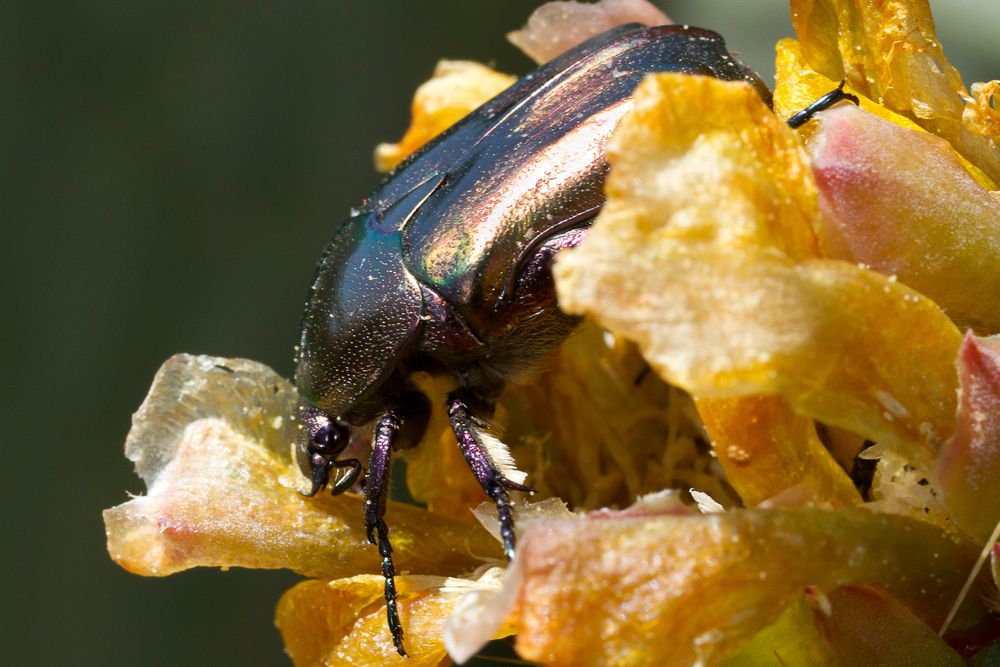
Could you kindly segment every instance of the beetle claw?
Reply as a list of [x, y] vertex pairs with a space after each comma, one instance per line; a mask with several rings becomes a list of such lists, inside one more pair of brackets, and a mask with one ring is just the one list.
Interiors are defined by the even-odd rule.
[[525, 492], [532, 496], [539, 492], [533, 487], [513, 482], [506, 478], [500, 479], [500, 483], [506, 490]]
[[310, 476], [312, 484], [310, 492], [300, 494], [306, 497], [313, 497], [327, 485], [329, 480], [329, 465], [313, 465]]

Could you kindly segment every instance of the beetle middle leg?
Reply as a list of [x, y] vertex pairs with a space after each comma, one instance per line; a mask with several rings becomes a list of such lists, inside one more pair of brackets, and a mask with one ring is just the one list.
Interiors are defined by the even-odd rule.
[[509, 491], [534, 492], [531, 488], [511, 481], [504, 475], [499, 465], [495, 462], [483, 440], [484, 424], [473, 412], [473, 406], [491, 412], [492, 406], [483, 405], [468, 390], [458, 390], [449, 394], [447, 403], [448, 415], [459, 447], [471, 470], [486, 494], [495, 504], [497, 508], [504, 551], [508, 559], [513, 559], [516, 543], [513, 510]]

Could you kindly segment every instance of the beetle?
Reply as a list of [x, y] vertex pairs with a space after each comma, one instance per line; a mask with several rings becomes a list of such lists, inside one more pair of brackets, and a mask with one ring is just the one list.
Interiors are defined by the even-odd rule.
[[561, 343], [580, 320], [559, 311], [550, 269], [557, 252], [580, 243], [604, 202], [603, 186], [608, 169], [604, 151], [610, 135], [630, 106], [632, 91], [648, 72], [678, 71], [749, 82], [769, 104], [771, 92], [753, 71], [730, 54], [718, 33], [686, 26], [649, 27], [631, 24], [597, 35], [524, 77], [447, 130], [397, 167], [336, 230], [318, 264], [303, 313], [297, 355], [296, 385], [302, 399], [298, 418], [302, 434], [296, 450], [299, 466], [312, 483], [310, 496], [327, 486], [333, 473], [332, 494], [342, 493], [358, 482], [363, 466], [356, 458], [339, 459], [353, 431], [374, 422], [371, 453], [363, 482], [366, 538], [378, 548], [382, 560], [388, 623], [397, 652], [406, 656], [397, 608], [391, 544], [385, 514], [391, 451], [417, 446], [427, 426], [432, 404], [408, 379], [416, 371], [449, 375], [457, 387], [446, 396], [446, 409], [458, 444], [474, 476], [497, 508], [504, 551], [511, 559], [516, 548], [511, 491], [531, 491], [516, 472], [505, 448], [488, 434], [488, 423], [505, 381], [534, 365]]

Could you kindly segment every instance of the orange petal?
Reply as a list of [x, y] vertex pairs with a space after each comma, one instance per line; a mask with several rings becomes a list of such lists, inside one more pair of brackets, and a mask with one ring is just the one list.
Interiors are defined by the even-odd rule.
[[[409, 657], [404, 659], [396, 652], [388, 629], [383, 594], [383, 579], [379, 576], [358, 576], [326, 582], [313, 580], [300, 583], [283, 595], [277, 608], [275, 621], [281, 633], [288, 654], [296, 666], [331, 665], [406, 665], [410, 667], [427, 667], [449, 663], [443, 641], [443, 625], [464, 595], [472, 591], [498, 589], [502, 569], [488, 570], [478, 581], [422, 576], [397, 576], [396, 582], [399, 595], [398, 606], [404, 631], [404, 644]], [[493, 638], [508, 636], [514, 632], [510, 624], [502, 624]]]
[[942, 449], [935, 464], [934, 473], [938, 489], [954, 521], [976, 539], [986, 540], [1000, 519], [1000, 337], [981, 338], [968, 334], [963, 342], [958, 359], [961, 387], [957, 426], [954, 436]]
[[375, 169], [387, 173], [416, 150], [469, 113], [514, 83], [516, 77], [498, 72], [476, 62], [442, 60], [438, 64], [431, 79], [420, 86], [416, 91], [411, 109], [411, 126], [397, 144], [381, 143], [375, 150]]
[[728, 482], [733, 486], [747, 506], [758, 504], [794, 486], [801, 500], [817, 503], [831, 502], [837, 505], [858, 504], [861, 499], [851, 480], [820, 442], [812, 419], [796, 414], [782, 397], [748, 397], [732, 399], [697, 399], [696, 404]]
[[604, 326], [637, 342], [650, 363], [664, 378], [697, 396], [716, 397], [781, 394], [796, 412], [906, 451], [913, 462], [928, 466], [933, 453], [954, 428], [956, 378], [953, 361], [962, 336], [936, 304], [891, 278], [842, 261], [814, 259], [815, 192], [810, 167], [792, 131], [772, 115], [747, 85], [670, 74], [647, 77], [635, 95], [635, 111], [626, 116], [612, 142], [612, 170], [607, 189], [610, 198], [584, 243], [563, 253], [554, 267], [561, 308], [591, 316]]
[[[689, 665], [700, 660], [709, 665], [730, 652], [774, 620], [807, 584], [828, 588], [845, 584], [875, 585], [893, 596], [930, 627], [938, 628], [976, 559], [974, 546], [958, 542], [934, 526], [904, 518], [874, 514], [862, 509], [824, 510], [815, 509], [767, 510], [753, 509], [698, 516], [658, 516], [634, 518], [568, 520], [535, 525], [525, 533], [519, 548], [517, 567], [522, 570], [518, 591], [518, 653], [524, 658], [551, 665], [636, 664]], [[983, 575], [959, 611], [959, 626], [952, 626], [950, 639], [980, 631], [990, 614], [980, 598], [993, 590]]]
[[627, 23], [639, 23], [647, 25], [665, 25], [671, 23], [670, 18], [647, 0], [600, 0], [594, 4], [570, 1], [558, 1], [545, 3], [533, 11], [524, 28], [509, 33], [506, 38], [537, 63], [542, 64], [598, 34]]
[[855, 89], [895, 111], [909, 117], [926, 129], [944, 138], [995, 182], [1000, 182], [1000, 144], [974, 124], [963, 124], [963, 98], [969, 97], [958, 73], [948, 62], [937, 39], [928, 0], [791, 0], [793, 21], [805, 59], [811, 68], [833, 80], [847, 79]]
[[[362, 500], [354, 494], [305, 498], [300, 493], [306, 482], [289, 456], [296, 429], [290, 418], [298, 399], [292, 386], [265, 366], [252, 361], [178, 355], [167, 361], [157, 374], [149, 395], [135, 416], [125, 449], [150, 491], [104, 513], [110, 554], [120, 565], [138, 574], [161, 576], [198, 566], [286, 568], [311, 576], [339, 577], [380, 570], [380, 558], [364, 537]], [[415, 507], [393, 503], [389, 508], [398, 569], [446, 575], [464, 572], [500, 555], [496, 542], [478, 525], [434, 516]]]
[[[775, 112], [782, 119], [787, 119], [836, 87], [839, 83], [810, 69], [803, 56], [798, 41], [791, 39], [782, 39], [776, 46], [776, 82], [773, 100]], [[862, 109], [902, 128], [923, 132], [928, 132], [913, 121], [875, 102], [849, 85], [844, 90], [857, 96]], [[948, 144], [949, 149], [967, 172], [986, 190], [997, 190], [996, 183]], [[797, 130], [807, 144], [818, 127], [818, 123], [807, 123]], [[879, 143], [878, 148], [882, 149], [890, 147]], [[975, 87], [985, 84], [974, 84], [973, 90], [979, 90]], [[969, 115], [971, 107], [967, 107], [965, 113]], [[981, 95], [979, 102], [984, 102]]]

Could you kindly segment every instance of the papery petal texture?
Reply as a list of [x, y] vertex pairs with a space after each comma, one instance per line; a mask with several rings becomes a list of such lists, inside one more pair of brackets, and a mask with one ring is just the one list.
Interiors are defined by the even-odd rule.
[[[289, 455], [298, 430], [291, 419], [298, 398], [290, 384], [264, 365], [245, 360], [177, 355], [166, 362], [156, 376], [149, 395], [136, 414], [125, 450], [148, 486], [148, 493], [104, 512], [110, 554], [121, 566], [140, 574], [161, 576], [198, 566], [287, 568], [309, 576], [336, 577], [380, 571], [380, 560], [365, 538], [361, 498], [355, 495], [305, 497], [300, 494], [304, 479]], [[460, 574], [500, 555], [497, 543], [476, 523], [439, 518], [429, 521], [427, 511], [403, 504], [392, 504], [394, 545], [399, 569], [442, 575]]]
[[868, 97], [914, 120], [923, 127], [945, 139], [995, 182], [1000, 181], [1000, 143], [974, 125], [963, 124], [964, 98], [970, 98], [959, 74], [948, 62], [937, 38], [928, 0], [791, 0], [792, 18], [805, 60], [814, 70], [833, 80], [847, 79], [851, 86]]
[[749, 86], [670, 74], [648, 77], [636, 92], [634, 111], [625, 118], [612, 141], [608, 204], [581, 246], [563, 253], [554, 267], [561, 307], [571, 312], [588, 314], [606, 327], [636, 341], [653, 367], [666, 379], [702, 398], [781, 394], [797, 412], [906, 451], [914, 461], [929, 466], [933, 454], [954, 428], [956, 378], [953, 363], [962, 335], [935, 303], [895, 280], [846, 262], [814, 258], [818, 250], [812, 230], [817, 208], [810, 164], [792, 131], [773, 116]]
[[589, 38], [618, 26], [630, 23], [639, 23], [652, 26], [671, 24], [669, 17], [647, 0], [602, 0], [592, 3], [560, 0], [543, 4], [532, 12], [525, 27], [507, 34], [508, 40], [539, 64], [545, 63]]
[[[808, 585], [830, 588], [846, 584], [875, 585], [893, 596], [929, 627], [938, 628], [974, 563], [977, 549], [928, 524], [900, 517], [880, 515], [861, 509], [826, 510], [812, 509], [767, 510], [753, 509], [697, 516], [650, 516], [632, 519], [580, 519], [534, 525], [524, 536], [518, 552], [518, 652], [522, 657], [549, 665], [693, 665], [698, 659], [709, 665], [727, 655], [771, 622]], [[953, 624], [950, 639], [976, 633], [990, 616], [980, 596], [993, 594], [988, 578], [980, 575]]]
[[[496, 589], [502, 570], [490, 570], [477, 580], [454, 579], [424, 576], [397, 576], [396, 581], [400, 595], [399, 606], [409, 657], [405, 659], [396, 653], [385, 619], [382, 577], [364, 575], [327, 582], [311, 580], [300, 583], [283, 595], [276, 612], [276, 622], [293, 663], [300, 667], [319, 665], [403, 665], [423, 667], [449, 663], [443, 641], [443, 624], [465, 594], [471, 591]], [[496, 639], [513, 633], [513, 626], [502, 624], [495, 633]]]

